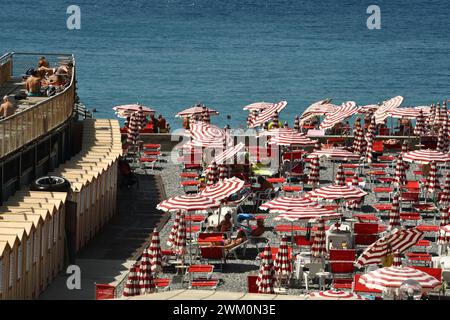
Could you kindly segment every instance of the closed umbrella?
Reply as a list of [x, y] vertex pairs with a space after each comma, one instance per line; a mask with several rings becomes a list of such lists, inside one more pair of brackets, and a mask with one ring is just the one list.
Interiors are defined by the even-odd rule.
[[153, 232], [151, 242], [148, 251], [149, 257], [150, 259], [151, 271], [156, 274], [162, 271], [162, 258], [160, 241], [159, 232], [155, 229]]
[[211, 186], [215, 184], [218, 181], [217, 166], [215, 162], [212, 162], [208, 168], [207, 171], [207, 186]]
[[177, 232], [179, 224], [181, 213], [181, 211], [177, 211], [175, 219], [173, 224], [168, 238], [167, 244], [170, 248], [172, 246], [176, 237]]
[[275, 276], [275, 271], [273, 263], [272, 256], [271, 248], [269, 244], [267, 244], [264, 249], [258, 276], [256, 283], [259, 293], [274, 294]]
[[326, 240], [325, 227], [325, 223], [323, 217], [318, 220], [317, 230], [314, 235], [314, 239], [313, 243], [311, 247], [311, 253], [312, 257], [319, 258], [323, 257], [325, 255], [326, 251]]
[[176, 237], [175, 237], [172, 249], [175, 254], [182, 256], [186, 253], [186, 225], [185, 216], [183, 212], [180, 216], [180, 219], [179, 224], [177, 230]]
[[389, 216], [389, 227], [391, 228], [395, 228], [400, 226], [400, 209], [399, 198], [399, 194], [400, 193], [396, 192], [393, 197], [392, 206]]
[[371, 164], [373, 161], [373, 140], [369, 140], [367, 143], [367, 147], [366, 151], [365, 160], [367, 164]]
[[363, 150], [364, 133], [361, 124], [361, 122], [360, 121], [355, 123], [354, 137], [353, 144], [353, 152], [356, 154], [361, 155]]
[[[347, 202], [346, 207], [353, 210], [360, 209], [362, 204], [362, 200], [361, 199], [357, 199], [355, 200], [351, 200]], [[351, 185], [354, 187], [359, 187], [359, 177], [357, 172], [356, 171], [353, 177], [352, 176], [352, 181]]]
[[427, 191], [433, 194], [435, 193], [437, 185], [438, 185], [437, 172], [436, 162], [432, 161], [434, 162], [431, 162], [430, 171], [426, 181], [426, 187]]
[[139, 139], [139, 131], [140, 121], [138, 112], [134, 112], [130, 117], [130, 121], [128, 126], [127, 139], [127, 143], [135, 145]]
[[291, 267], [289, 257], [289, 251], [287, 241], [288, 243], [288, 239], [285, 235], [284, 237], [282, 237], [280, 245], [276, 255], [274, 265], [276, 273], [279, 277], [283, 276], [287, 276], [289, 275], [291, 271]]
[[293, 129], [294, 129], [295, 132], [301, 132], [300, 121], [298, 116], [295, 116], [294, 125]]
[[398, 157], [396, 164], [395, 172], [395, 176], [394, 177], [397, 184], [399, 189], [400, 187], [406, 183], [406, 175], [405, 164], [403, 160], [401, 153]]
[[124, 289], [123, 296], [128, 297], [139, 295], [140, 295], [139, 279], [138, 272], [139, 268], [139, 264], [137, 263], [130, 268], [130, 272], [129, 272], [127, 281]]
[[155, 291], [155, 285], [151, 269], [151, 262], [148, 250], [144, 249], [141, 259], [138, 273], [140, 294], [145, 294], [154, 293]]
[[450, 201], [450, 172], [448, 172], [446, 176], [444, 185], [442, 195], [440, 199], [440, 203], [446, 205], [448, 205]]
[[320, 181], [320, 164], [319, 157], [317, 156], [311, 159], [313, 160], [310, 163], [310, 167], [309, 172], [308, 179], [307, 183], [310, 185], [314, 186], [314, 187], [319, 185]]
[[443, 127], [440, 127], [438, 131], [438, 139], [436, 151], [437, 150], [441, 152], [444, 152], [445, 143], [444, 138], [444, 131]]
[[221, 164], [217, 167], [219, 167], [219, 182], [223, 182], [227, 177], [228, 170], [226, 166], [222, 164]]
[[[449, 224], [449, 213], [450, 207], [449, 207], [442, 210], [441, 211], [440, 227], [442, 228]], [[437, 242], [438, 245], [447, 245], [449, 242], [449, 238], [447, 234], [441, 230], [440, 230]]]
[[425, 133], [425, 117], [423, 114], [423, 110], [421, 109], [420, 108], [419, 115], [416, 119], [416, 124], [414, 130], [414, 134], [420, 136], [424, 135]]
[[345, 178], [344, 169], [342, 165], [343, 164], [339, 165], [336, 175], [335, 183], [336, 185], [345, 186]]
[[436, 112], [436, 105], [434, 104], [432, 104], [430, 110], [430, 112], [427, 118], [426, 119], [425, 125], [428, 126], [432, 126], [434, 123]]

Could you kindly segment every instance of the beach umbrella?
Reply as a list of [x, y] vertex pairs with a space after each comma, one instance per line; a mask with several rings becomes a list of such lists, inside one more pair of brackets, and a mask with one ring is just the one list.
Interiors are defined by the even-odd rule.
[[416, 124], [414, 130], [414, 134], [420, 136], [424, 135], [425, 133], [425, 115], [424, 117], [423, 112], [420, 108], [418, 117], [416, 119]]
[[436, 113], [436, 105], [434, 104], [432, 104], [430, 109], [430, 113], [429, 113], [427, 118], [426, 119], [425, 125], [428, 126], [432, 126], [434, 122]]
[[426, 292], [434, 289], [440, 286], [440, 282], [434, 277], [423, 271], [410, 267], [394, 266], [377, 269], [363, 275], [359, 278], [359, 282], [369, 288], [380, 290], [392, 289], [396, 290], [407, 280], [417, 281], [422, 288], [423, 292]]
[[406, 183], [406, 175], [405, 164], [402, 158], [402, 155], [400, 154], [397, 159], [394, 178], [396, 183], [397, 183], [399, 188]]
[[[202, 116], [203, 112], [205, 111], [204, 109], [204, 105], [200, 104], [197, 104], [192, 107], [177, 113], [176, 116], [177, 117], [183, 117], [190, 116], [188, 117], [197, 116]], [[215, 110], [210, 108], [207, 108], [207, 111], [210, 116], [213, 115], [217, 115], [220, 113]]]
[[366, 164], [371, 164], [373, 161], [373, 142], [371, 139], [369, 142], [368, 140], [367, 146], [365, 158], [365, 161], [368, 163]]
[[342, 213], [337, 213], [336, 211], [322, 207], [318, 206], [305, 206], [303, 207], [298, 207], [294, 209], [286, 211], [274, 218], [275, 221], [286, 220], [292, 222], [300, 220], [319, 219], [338, 219], [342, 217]]
[[148, 250], [144, 249], [141, 259], [138, 273], [139, 283], [140, 294], [145, 294], [154, 293], [155, 291], [155, 285], [151, 269], [151, 262]]
[[114, 107], [113, 108], [116, 114], [119, 118], [126, 118], [130, 116], [135, 112], [141, 111], [145, 118], [147, 115], [151, 115], [155, 113], [155, 111], [153, 108], [139, 105], [140, 104], [129, 104], [127, 105], [122, 105]]
[[138, 274], [139, 268], [139, 264], [135, 263], [130, 269], [125, 287], [124, 289], [123, 296], [128, 297], [139, 295], [140, 295], [139, 277]]
[[444, 152], [445, 143], [444, 138], [444, 131], [443, 127], [440, 127], [438, 131], [438, 138], [436, 150], [442, 152]]
[[202, 122], [196, 122], [190, 126], [190, 130], [189, 132], [192, 139], [192, 145], [201, 147], [210, 148], [223, 149], [224, 145], [228, 146], [232, 144], [232, 139], [228, 133], [224, 130], [217, 127], [211, 124]]
[[331, 103], [331, 99], [325, 99], [314, 103], [309, 106], [303, 113], [300, 117], [300, 123], [302, 126], [304, 122], [309, 119], [315, 116], [321, 116], [326, 115], [335, 111], [338, 106], [335, 105]]
[[268, 210], [272, 213], [284, 213], [288, 211], [294, 210], [303, 207], [314, 206], [318, 203], [307, 198], [301, 197], [278, 197], [263, 204], [258, 208], [263, 211]]
[[313, 151], [317, 151], [321, 149], [321, 143], [317, 140], [314, 145], [314, 147]]
[[352, 116], [358, 112], [358, 107], [357, 107], [355, 102], [353, 101], [349, 101], [344, 103], [340, 106], [336, 108], [335, 108], [334, 112], [330, 113], [328, 113], [320, 125], [320, 129], [328, 129], [334, 127], [335, 125]]
[[295, 132], [301, 132], [300, 121], [298, 116], [295, 116], [294, 125], [293, 129], [294, 129]]
[[258, 277], [256, 281], [257, 288], [259, 293], [265, 293], [272, 294], [274, 293], [275, 277], [275, 269], [273, 264], [271, 247], [268, 243], [264, 248], [259, 271]]
[[207, 172], [207, 186], [211, 186], [215, 184], [218, 180], [217, 164], [213, 161], [208, 167]]
[[180, 216], [180, 219], [179, 224], [177, 230], [176, 236], [173, 243], [172, 250], [175, 254], [180, 255], [184, 255], [186, 252], [186, 224], [185, 215], [183, 212]]
[[170, 232], [169, 235], [167, 242], [167, 244], [170, 248], [172, 246], [176, 237], [177, 232], [179, 224], [181, 213], [181, 211], [177, 211], [175, 219]]
[[405, 99], [401, 96], [397, 96], [395, 97], [383, 102], [383, 104], [375, 110], [374, 114], [375, 122], [374, 124], [382, 124], [384, 121], [389, 115], [391, 110], [393, 110], [399, 107], [403, 101]]
[[221, 201], [238, 192], [244, 187], [245, 181], [241, 180], [236, 177], [226, 179], [222, 182], [216, 184], [212, 186], [209, 186], [202, 191], [201, 194], [203, 196], [216, 201]]
[[273, 105], [273, 103], [269, 102], [257, 102], [250, 104], [244, 107], [243, 106], [243, 110], [252, 111], [259, 111], [267, 108], [268, 107]]
[[224, 182], [224, 181], [227, 177], [228, 170], [226, 166], [222, 164], [221, 164], [217, 167], [219, 167], [219, 181], [220, 183]]
[[392, 203], [392, 207], [390, 211], [389, 218], [389, 227], [391, 228], [395, 228], [400, 226], [400, 209], [399, 198], [399, 194], [400, 193], [396, 192], [393, 197]]
[[326, 251], [326, 240], [325, 227], [325, 223], [323, 217], [318, 220], [317, 230], [314, 235], [314, 239], [313, 243], [311, 247], [311, 256], [317, 258], [323, 257], [325, 255]]
[[210, 116], [208, 110], [205, 106], [203, 106], [202, 115], [202, 121], [206, 123], [209, 123], [210, 121]]
[[345, 186], [345, 178], [344, 169], [342, 165], [343, 164], [339, 165], [336, 175], [335, 184], [341, 186]]
[[[357, 199], [355, 200], [351, 200], [346, 203], [346, 207], [353, 210], [360, 209], [362, 204], [362, 200], [361, 199]], [[351, 185], [354, 187], [359, 187], [359, 177], [357, 172], [355, 172], [354, 176], [353, 174]]]
[[332, 148], [328, 149], [324, 149], [311, 152], [307, 157], [308, 158], [320, 157], [324, 157], [335, 160], [356, 160], [360, 158], [360, 156], [356, 154], [346, 150], [342, 148]]
[[436, 110], [435, 117], [433, 123], [434, 125], [438, 126], [442, 125], [443, 120], [441, 106], [439, 101], [436, 106]]
[[162, 271], [162, 258], [160, 241], [159, 232], [155, 229], [153, 232], [151, 242], [148, 250], [149, 260], [150, 258], [151, 271], [156, 274]]
[[443, 204], [448, 205], [450, 201], [450, 172], [448, 172], [445, 179], [444, 187], [443, 188], [442, 187], [443, 191], [442, 195], [440, 199], [440, 203]]
[[198, 120], [196, 115], [192, 115], [189, 119], [189, 128], [193, 128], [191, 127], [196, 124]]
[[239, 158], [239, 153], [244, 150], [245, 146], [245, 144], [241, 142], [240, 143], [230, 148], [226, 148], [223, 152], [217, 155], [213, 160], [214, 161], [218, 164], [222, 164], [227, 162], [227, 160], [233, 158], [237, 153]]
[[[443, 137], [444, 135], [443, 141], [444, 141], [443, 145], [443, 149], [446, 153], [448, 151], [449, 147], [449, 121], [448, 117], [445, 117], [444, 120], [442, 128], [443, 128]], [[447, 115], [447, 110], [445, 112]]]
[[220, 206], [220, 202], [198, 194], [192, 195], [186, 195], [176, 196], [163, 201], [157, 205], [156, 209], [169, 212], [174, 211], [184, 211], [191, 212], [195, 211], [200, 212], [206, 212], [211, 209], [217, 208]]
[[279, 120], [279, 115], [278, 111], [275, 111], [274, 114], [272, 121], [272, 128], [275, 129], [276, 129], [280, 127]]
[[287, 241], [288, 243], [288, 239], [286, 236], [282, 237], [280, 245], [275, 258], [274, 265], [276, 273], [279, 276], [285, 276], [289, 275], [291, 271], [291, 267], [289, 259], [289, 251]]
[[363, 129], [360, 122], [356, 122], [355, 125], [353, 145], [353, 153], [360, 155], [362, 154], [363, 148], [364, 134]]
[[437, 242], [438, 245], [447, 245], [449, 242], [449, 238], [445, 232], [443, 232], [442, 228], [449, 224], [449, 215], [450, 205], [449, 207], [444, 209], [445, 210], [441, 210], [440, 224], [441, 230], [440, 230]]
[[139, 135], [139, 131], [140, 121], [138, 112], [134, 112], [130, 117], [130, 121], [128, 126], [127, 139], [127, 143], [135, 145], [139, 139], [140, 133]]
[[279, 102], [271, 105], [266, 108], [258, 115], [256, 119], [253, 120], [250, 126], [250, 128], [254, 128], [262, 125], [272, 119], [276, 116], [278, 116], [278, 113], [284, 109], [286, 107], [287, 103], [286, 101], [281, 101]]
[[360, 268], [367, 265], [376, 264], [381, 264], [384, 257], [390, 252], [394, 252], [397, 250], [401, 253], [407, 250], [416, 244], [422, 237], [424, 233], [416, 228], [405, 229], [403, 228], [398, 228], [390, 231], [383, 237], [379, 239], [367, 247], [360, 256], [356, 259], [355, 264], [356, 267]]
[[269, 144], [273, 144], [289, 146], [311, 146], [315, 144], [316, 140], [313, 140], [300, 133], [296, 133], [292, 132], [293, 133], [281, 133], [277, 135], [276, 135], [270, 140]]
[[311, 292], [309, 295], [314, 298], [315, 297], [320, 297], [321, 299], [334, 300], [367, 300], [360, 295], [352, 292], [339, 290], [340, 289], [330, 289], [332, 290], [323, 291]]
[[401, 152], [401, 154], [403, 154], [409, 151], [408, 143], [405, 139], [402, 145]]
[[320, 164], [319, 157], [317, 156], [311, 159], [313, 160], [310, 162], [310, 166], [308, 178], [307, 184], [314, 186], [318, 186], [320, 182]]
[[304, 197], [308, 197], [312, 199], [337, 200], [342, 199], [346, 200], [351, 199], [356, 199], [361, 198], [367, 195], [367, 193], [359, 188], [351, 186], [346, 186], [330, 185], [323, 187], [319, 188], [306, 193]]
[[426, 190], [429, 192], [434, 194], [436, 190], [437, 184], [438, 186], [437, 169], [436, 162], [434, 161], [432, 161], [430, 167], [429, 175], [428, 176], [426, 180]]
[[403, 160], [409, 162], [414, 162], [423, 164], [427, 164], [434, 161], [435, 162], [449, 162], [450, 160], [450, 154], [445, 153], [432, 149], [423, 149], [421, 150], [409, 151], [403, 155]]

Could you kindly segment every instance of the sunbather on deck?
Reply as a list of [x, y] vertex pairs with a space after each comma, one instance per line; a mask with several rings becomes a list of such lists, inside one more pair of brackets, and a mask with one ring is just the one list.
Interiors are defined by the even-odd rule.
[[2, 104], [0, 106], [0, 117], [8, 117], [14, 114], [17, 108], [14, 105], [13, 101], [13, 97], [7, 96], [5, 96], [4, 95]]
[[41, 96], [41, 79], [37, 70], [32, 70], [31, 72], [31, 76], [27, 79], [25, 84], [25, 88], [27, 91], [28, 96]]

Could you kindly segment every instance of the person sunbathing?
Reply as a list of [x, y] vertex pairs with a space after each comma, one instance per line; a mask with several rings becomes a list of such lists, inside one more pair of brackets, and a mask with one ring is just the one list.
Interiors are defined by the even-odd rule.
[[31, 71], [31, 76], [27, 79], [25, 84], [25, 88], [27, 91], [28, 96], [34, 96], [36, 97], [41, 96], [41, 79], [39, 75], [38, 71], [34, 70]]
[[231, 214], [229, 213], [227, 213], [224, 218], [216, 227], [216, 231], [222, 232], [226, 232], [231, 231], [232, 225], [231, 218]]
[[225, 240], [224, 244], [223, 246], [226, 251], [228, 251], [232, 249], [237, 246], [241, 245], [243, 243], [247, 240], [246, 234], [245, 234], [244, 230], [240, 229], [239, 228], [236, 238], [232, 239]]
[[44, 67], [49, 68], [49, 63], [44, 56], [42, 57], [41, 57], [38, 63], [38, 67]]
[[4, 117], [5, 118], [10, 116], [14, 114], [16, 110], [16, 108], [12, 102], [13, 98], [8, 96], [4, 96], [3, 98], [3, 102], [0, 106], [0, 117]]
[[251, 230], [250, 235], [254, 237], [258, 237], [262, 235], [264, 233], [265, 229], [264, 220], [262, 219], [257, 219], [257, 224], [256, 228], [252, 229], [252, 232]]

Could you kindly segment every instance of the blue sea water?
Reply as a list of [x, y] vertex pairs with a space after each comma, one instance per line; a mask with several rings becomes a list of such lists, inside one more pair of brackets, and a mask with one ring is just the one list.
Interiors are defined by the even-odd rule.
[[[173, 116], [177, 112], [199, 101], [219, 110], [222, 114], [212, 120], [221, 126], [227, 123], [226, 115], [231, 115], [230, 124], [236, 127], [245, 126], [246, 112], [242, 111], [242, 106], [257, 101], [288, 101], [288, 107], [281, 113], [281, 120], [290, 122], [311, 103], [327, 97], [333, 98], [336, 104], [350, 100], [363, 104], [376, 103], [397, 95], [405, 96], [404, 105], [424, 105], [449, 97], [450, 71], [449, 59], [450, 45], [450, 2], [443, 0], [420, 1], [416, 0], [323, 0], [227, 0], [128, 0], [93, 1], [83, 0], [0, 0], [0, 54], [7, 51], [70, 52], [75, 54], [78, 67], [78, 93], [83, 103], [98, 110], [96, 117], [115, 117], [111, 107], [120, 104], [139, 102], [153, 107], [166, 116], [174, 128], [182, 124]], [[66, 8], [74, 4], [81, 8], [81, 30], [68, 30], [66, 26]], [[369, 30], [366, 25], [368, 5], [378, 5], [381, 10], [381, 30]]]

